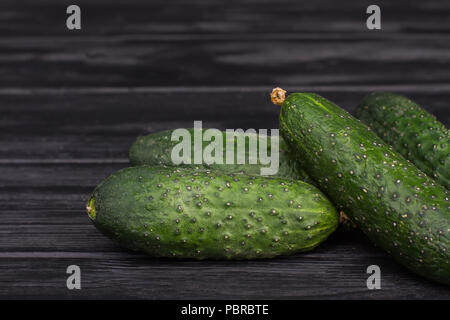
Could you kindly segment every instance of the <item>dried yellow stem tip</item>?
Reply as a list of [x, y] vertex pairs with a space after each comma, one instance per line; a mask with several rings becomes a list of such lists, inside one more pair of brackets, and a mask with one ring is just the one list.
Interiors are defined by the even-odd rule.
[[285, 99], [286, 91], [281, 88], [278, 87], [273, 89], [270, 95], [272, 103], [276, 105], [282, 105]]
[[94, 204], [94, 199], [95, 198], [91, 197], [86, 205], [86, 211], [89, 217], [93, 220], [95, 220], [96, 216], [96, 210]]

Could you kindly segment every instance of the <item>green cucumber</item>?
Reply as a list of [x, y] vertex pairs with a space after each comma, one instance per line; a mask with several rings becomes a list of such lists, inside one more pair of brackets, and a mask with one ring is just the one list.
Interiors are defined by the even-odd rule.
[[303, 182], [286, 179], [238, 174], [227, 174], [206, 170], [157, 166], [139, 166], [121, 170], [109, 176], [95, 189], [86, 207], [89, 216], [99, 230], [123, 246], [133, 250], [145, 252], [156, 257], [167, 257], [205, 259], [243, 259], [266, 258], [311, 250], [322, 242], [337, 228], [338, 216], [335, 208], [317, 188]]
[[[171, 157], [171, 150], [180, 142], [176, 141], [171, 141], [172, 134], [174, 130], [167, 130], [143, 136], [139, 136], [131, 146], [129, 152], [129, 159], [132, 166], [147, 165], [159, 165], [174, 166]], [[237, 153], [237, 141], [241, 138], [245, 138], [245, 154], [246, 164], [213, 164], [209, 165], [205, 164], [198, 165], [194, 164], [183, 164], [182, 166], [187, 167], [204, 168], [217, 170], [226, 173], [242, 173], [254, 175], [259, 175], [261, 167], [267, 167], [267, 165], [257, 164], [249, 164], [250, 155], [249, 150], [249, 139], [245, 137], [245, 133], [237, 133], [233, 140], [235, 156]], [[301, 180], [313, 184], [313, 182], [302, 168], [299, 167], [297, 162], [289, 151], [286, 144], [280, 136], [279, 139], [279, 168], [278, 173], [274, 176], [288, 178], [296, 180]], [[226, 133], [222, 131], [224, 144], [223, 153], [225, 163], [225, 152], [228, 139]], [[271, 139], [267, 136], [268, 155], [271, 151]], [[190, 128], [189, 131], [192, 139], [190, 144], [193, 145], [194, 128]], [[203, 141], [203, 149], [211, 142], [207, 141]], [[194, 155], [192, 152], [191, 163], [194, 163]]]
[[386, 142], [390, 144], [400, 153], [406, 158], [413, 162], [417, 167], [443, 185], [447, 188], [450, 188], [450, 133], [448, 129], [432, 115], [426, 111], [417, 104], [406, 97], [394, 93], [376, 92], [368, 95], [361, 101], [356, 111], [356, 116], [362, 121], [369, 126]]
[[[345, 212], [370, 239], [389, 253], [398, 261], [413, 271], [423, 276], [450, 285], [449, 245], [450, 241], [450, 204], [447, 190], [426, 175], [381, 140], [370, 128], [330, 101], [314, 93], [293, 93], [288, 96], [282, 104], [280, 116], [280, 130], [285, 140], [297, 153], [302, 162], [302, 167], [307, 167], [309, 174], [336, 205]], [[274, 95], [278, 94], [274, 88]]]

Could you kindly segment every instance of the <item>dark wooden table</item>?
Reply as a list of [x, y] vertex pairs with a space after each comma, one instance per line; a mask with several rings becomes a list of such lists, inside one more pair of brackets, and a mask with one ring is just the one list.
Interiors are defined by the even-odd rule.
[[[366, 8], [372, 2], [357, 0], [341, 2], [318, 0], [251, 1], [179, 0], [76, 1], [82, 7], [82, 31], [68, 31], [65, 26], [67, 1], [55, 0], [28, 1], [2, 0], [0, 7], [0, 298], [67, 298], [226, 299], [381, 298], [450, 299], [450, 290], [411, 274], [358, 234], [338, 232], [314, 252], [264, 261], [232, 262], [203, 262], [154, 259], [120, 249], [94, 228], [84, 211], [85, 201], [97, 183], [114, 171], [128, 165], [127, 150], [135, 136], [164, 129], [193, 126], [193, 120], [203, 120], [204, 126], [220, 128], [276, 128], [278, 110], [268, 101], [268, 92], [275, 85], [288, 89], [318, 92], [350, 110], [371, 90], [388, 90], [403, 93], [417, 100], [448, 126], [450, 93], [450, 3], [446, 1], [376, 1], [382, 10], [382, 31], [370, 31], [365, 28]], [[82, 290], [67, 290], [66, 267], [73, 264], [81, 267]], [[368, 290], [366, 268], [373, 264], [379, 265], [382, 273], [382, 290]]]

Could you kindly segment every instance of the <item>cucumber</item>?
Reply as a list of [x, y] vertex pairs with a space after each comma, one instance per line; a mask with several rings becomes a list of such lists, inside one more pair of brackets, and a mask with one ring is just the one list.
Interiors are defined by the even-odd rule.
[[317, 188], [303, 182], [286, 179], [236, 174], [227, 174], [206, 170], [193, 171], [189, 168], [180, 168], [157, 166], [138, 166], [124, 169], [112, 174], [97, 186], [89, 200], [86, 208], [89, 216], [97, 228], [121, 245], [130, 249], [145, 252], [155, 257], [167, 257], [205, 259], [244, 259], [267, 258], [311, 250], [322, 242], [337, 228], [338, 216], [335, 208]]
[[450, 204], [447, 190], [426, 175], [386, 144], [367, 126], [333, 103], [315, 93], [293, 93], [288, 96], [282, 104], [280, 116], [280, 130], [285, 140], [298, 154], [302, 167], [307, 167], [309, 175], [317, 182], [320, 189], [327, 194], [332, 201], [376, 244], [383, 248], [399, 262], [418, 274], [442, 283], [450, 284], [449, 244], [450, 236]]
[[450, 186], [450, 133], [448, 129], [432, 115], [423, 109], [417, 104], [406, 97], [392, 93], [376, 92], [370, 94], [363, 99], [358, 106], [356, 112], [356, 116], [362, 121], [369, 126], [386, 142], [392, 145], [395, 150], [414, 163], [417, 167], [443, 185], [448, 189]]
[[[129, 159], [132, 166], [147, 165], [159, 165], [174, 166], [171, 157], [172, 148], [180, 142], [176, 141], [171, 141], [172, 134], [174, 130], [167, 130], [143, 136], [138, 137], [129, 150]], [[237, 141], [241, 138], [245, 138], [245, 154], [246, 164], [214, 164], [209, 165], [205, 164], [198, 165], [194, 164], [182, 164], [184, 167], [213, 169], [225, 173], [242, 173], [254, 175], [259, 175], [261, 167], [267, 167], [267, 165], [257, 164], [249, 164], [250, 155], [249, 150], [249, 139], [245, 137], [245, 133], [237, 133], [235, 138], [233, 138], [234, 150], [234, 154], [237, 155]], [[280, 135], [279, 140], [279, 168], [278, 173], [274, 176], [300, 180], [314, 184], [304, 170], [298, 166], [298, 162], [294, 158], [292, 154], [290, 154], [286, 144]], [[223, 148], [224, 162], [225, 163], [225, 155], [226, 145], [229, 140], [224, 132], [222, 132], [224, 144]], [[271, 151], [271, 139], [267, 136], [268, 155]], [[187, 129], [190, 133], [192, 138], [191, 145], [193, 145], [194, 128]], [[203, 149], [211, 142], [207, 141], [203, 141]], [[192, 153], [191, 159], [191, 163], [194, 163], [194, 153]]]

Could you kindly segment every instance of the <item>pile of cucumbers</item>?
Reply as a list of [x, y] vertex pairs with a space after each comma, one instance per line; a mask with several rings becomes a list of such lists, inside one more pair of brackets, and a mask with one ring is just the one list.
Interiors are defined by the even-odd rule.
[[281, 133], [279, 151], [280, 170], [276, 176], [259, 176], [261, 164], [225, 165], [174, 165], [171, 160], [171, 150], [178, 143], [171, 140], [172, 131], [164, 131], [137, 138], [131, 147], [129, 154], [132, 167], [113, 173], [96, 187], [86, 206], [88, 215], [99, 230], [125, 247], [159, 257], [206, 259], [247, 259], [266, 258], [312, 250], [337, 229], [341, 211], [377, 245], [385, 250], [396, 260], [418, 274], [441, 283], [450, 284], [450, 204], [448, 190], [450, 186], [450, 135], [446, 127], [415, 103], [405, 97], [389, 93], [373, 93], [364, 98], [358, 107], [356, 114], [359, 120], [332, 102], [314, 93], [292, 93], [286, 97], [284, 89], [276, 88], [271, 93], [272, 102], [281, 106], [279, 125]]

